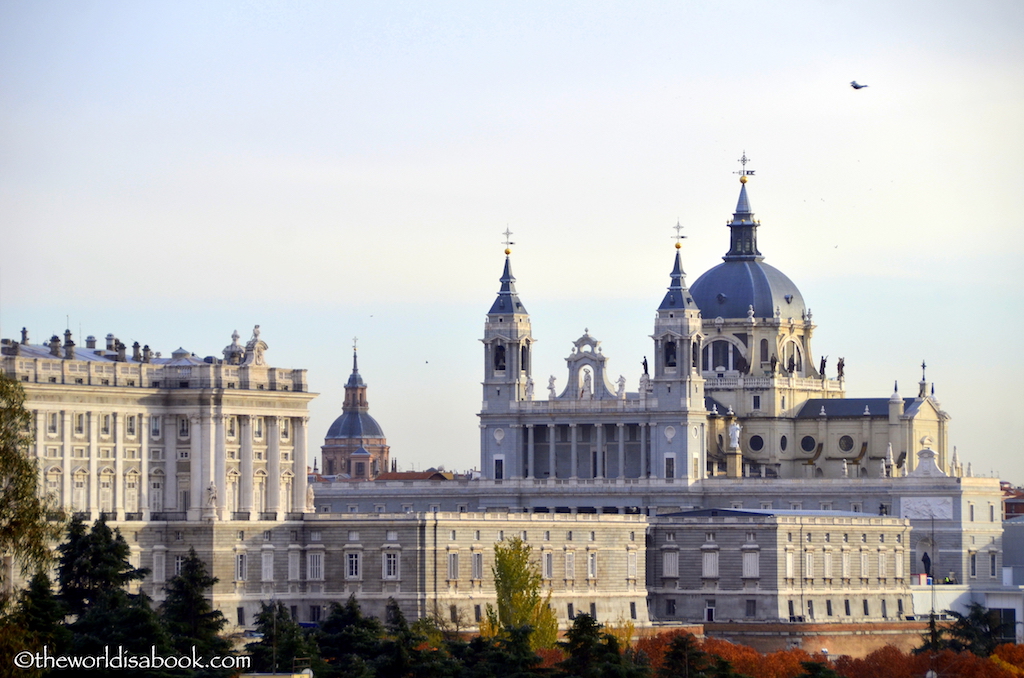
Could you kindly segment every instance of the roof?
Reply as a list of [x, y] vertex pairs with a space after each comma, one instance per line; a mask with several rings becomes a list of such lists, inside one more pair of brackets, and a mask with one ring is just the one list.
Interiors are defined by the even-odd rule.
[[686, 286], [685, 279], [685, 273], [682, 268], [680, 252], [677, 248], [673, 269], [670, 278], [670, 286], [658, 310], [697, 310], [697, 306]]
[[364, 411], [346, 411], [334, 421], [325, 435], [325, 439], [380, 438], [385, 437], [380, 426], [373, 417]]
[[432, 470], [417, 472], [413, 471], [409, 472], [387, 472], [378, 474], [375, 479], [380, 480], [451, 480], [454, 475], [450, 472], [444, 472]]
[[[842, 398], [840, 399], [810, 399], [805, 402], [795, 417], [799, 419], [815, 418], [821, 415], [823, 406], [827, 417], [864, 417], [866, 407], [872, 417], [888, 417], [889, 398]], [[904, 414], [910, 414], [918, 409], [920, 404], [917, 399], [909, 398], [904, 398]]]
[[[118, 361], [118, 352], [97, 348], [93, 349], [77, 345], [74, 348], [74, 360], [78, 361], [111, 363], [122, 362], [126, 364], [143, 364], [143, 361], [133, 360], [131, 346], [126, 347], [126, 357], [125, 361]], [[18, 357], [24, 359], [65, 360], [65, 350], [62, 343], [60, 347], [60, 355], [51, 355], [49, 344], [18, 344]], [[192, 365], [205, 364], [204, 360], [198, 358], [186, 351], [187, 355], [175, 358], [160, 357], [152, 357], [147, 364], [160, 365]], [[5, 343], [5, 356], [8, 348]], [[180, 348], [177, 353], [185, 350]]]
[[807, 312], [801, 293], [793, 282], [779, 270], [759, 260], [731, 260], [718, 265], [701, 275], [690, 288], [690, 293], [705, 319], [724, 318], [748, 318], [748, 310], [752, 305], [755, 316], [763, 318], [773, 317], [777, 307], [782, 317], [802, 317]]
[[506, 257], [503, 274], [500, 280], [501, 286], [497, 297], [488, 313], [489, 315], [496, 314], [527, 313], [527, 311], [519, 299], [515, 286], [515, 279], [511, 271], [510, 257], [506, 255]]
[[705, 508], [657, 515], [654, 517], [715, 517], [734, 516], [739, 517], [743, 516], [754, 517], [787, 516], [838, 517], [872, 517], [878, 514], [858, 512], [821, 510], [785, 509], [742, 509], [720, 508]]

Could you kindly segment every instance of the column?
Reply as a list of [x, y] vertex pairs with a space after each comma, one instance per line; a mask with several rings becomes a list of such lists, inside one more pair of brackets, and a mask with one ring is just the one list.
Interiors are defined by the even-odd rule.
[[594, 465], [593, 474], [595, 478], [602, 478], [605, 476], [604, 445], [604, 425], [600, 423], [594, 425], [596, 446], [595, 464]]
[[549, 462], [549, 472], [548, 479], [554, 479], [557, 477], [555, 461], [556, 454], [555, 445], [555, 441], [557, 429], [554, 424], [548, 424], [547, 428], [549, 448], [548, 450]]
[[60, 413], [60, 424], [61, 428], [59, 432], [62, 448], [62, 493], [64, 506], [71, 511], [83, 509], [73, 507], [72, 475], [73, 469], [72, 463], [73, 447], [71, 443], [71, 415], [69, 411], [65, 410]]
[[618, 478], [625, 478], [624, 464], [625, 458], [624, 434], [625, 428], [623, 423], [616, 423], [616, 430], [618, 445]]
[[279, 418], [275, 416], [266, 417], [267, 437], [267, 471], [268, 475], [266, 493], [267, 491], [267, 500], [266, 504], [268, 513], [275, 513], [280, 510], [281, 505], [280, 498], [281, 493], [280, 434]]
[[578, 456], [577, 433], [577, 424], [572, 423], [569, 424], [571, 445], [571, 460], [570, 479], [576, 479], [578, 472]]
[[[202, 436], [199, 414], [191, 414], [189, 418], [189, 436], [190, 440], [189, 467], [189, 502], [187, 520], [198, 520], [202, 517], [203, 505], [203, 489]], [[179, 512], [184, 507], [179, 507]]]
[[534, 428], [533, 424], [526, 425], [527, 429], [528, 464], [527, 473], [526, 477], [529, 479], [536, 477], [535, 468], [535, 451]]
[[150, 419], [141, 412], [137, 414], [138, 420], [137, 430], [140, 444], [139, 452], [140, 456], [140, 476], [138, 496], [139, 505], [138, 509], [141, 514], [142, 520], [146, 521], [150, 520], [149, 493], [150, 486], [149, 467], [149, 461], [150, 453], [148, 445], [150, 434]]
[[115, 411], [111, 416], [113, 452], [114, 456], [114, 485], [112, 489], [114, 496], [112, 507], [116, 521], [124, 520], [124, 494], [125, 490], [123, 452], [122, 445], [122, 437], [120, 428], [123, 424], [123, 416]]
[[650, 461], [650, 457], [647, 445], [647, 424], [642, 422], [639, 424], [640, 432], [640, 460], [641, 468], [639, 477], [646, 478], [650, 475], [648, 472]]
[[86, 413], [88, 430], [88, 446], [87, 450], [89, 470], [89, 496], [87, 506], [91, 520], [98, 518], [98, 456], [97, 439], [98, 415], [92, 412]]
[[252, 420], [251, 415], [239, 415], [239, 433], [241, 438], [240, 461], [240, 484], [239, 511], [250, 519], [253, 508], [253, 484], [254, 478], [253, 455]]
[[213, 432], [214, 440], [213, 452], [214, 456], [213, 473], [218, 496], [215, 511], [215, 519], [220, 520], [231, 519], [226, 513], [229, 509], [227, 505], [226, 445], [225, 414], [219, 413], [214, 416], [214, 428]]
[[[176, 417], [167, 417], [161, 416], [161, 436], [164, 446], [164, 484], [163, 488], [164, 494], [163, 511], [185, 510], [178, 506], [178, 501], [177, 454], [177, 422]], [[168, 431], [168, 422], [170, 422], [170, 435]]]
[[307, 467], [308, 463], [307, 434], [308, 416], [292, 418], [294, 435], [293, 466], [293, 472], [294, 478], [293, 483], [292, 512], [305, 512], [307, 508]]

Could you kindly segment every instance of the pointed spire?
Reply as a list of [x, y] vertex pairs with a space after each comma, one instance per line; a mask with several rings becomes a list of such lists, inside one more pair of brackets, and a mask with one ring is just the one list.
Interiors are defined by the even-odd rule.
[[346, 384], [346, 388], [354, 388], [363, 387], [364, 383], [358, 371], [357, 350], [357, 338], [353, 338], [353, 367], [352, 372]]
[[675, 245], [676, 251], [673, 268], [670, 277], [670, 283], [668, 290], [658, 310], [678, 310], [688, 309], [697, 310], [697, 307], [691, 296], [685, 281], [685, 273], [681, 261], [681, 242], [686, 236], [681, 235], [682, 227], [678, 220], [676, 226]]
[[488, 315], [517, 313], [522, 314], [528, 313], [518, 297], [515, 285], [515, 279], [512, 273], [510, 260], [511, 246], [515, 243], [509, 239], [512, 234], [508, 227], [504, 233], [505, 237], [505, 248], [504, 252], [506, 256], [503, 274], [500, 280], [501, 286], [497, 297], [490, 310]]
[[753, 170], [746, 170], [745, 165], [749, 160], [744, 153], [740, 161], [743, 167], [738, 173], [740, 177], [741, 189], [732, 221], [727, 224], [731, 231], [730, 251], [722, 258], [726, 261], [738, 260], [743, 261], [762, 261], [763, 257], [757, 247], [757, 228], [759, 223], [754, 219], [746, 189], [747, 177], [753, 175]]

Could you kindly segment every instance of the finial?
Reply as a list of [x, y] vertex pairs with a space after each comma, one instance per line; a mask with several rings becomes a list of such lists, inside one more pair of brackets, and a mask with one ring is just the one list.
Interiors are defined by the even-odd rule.
[[675, 246], [677, 250], [681, 248], [681, 239], [688, 237], [681, 234], [682, 228], [681, 223], [677, 217], [677, 224], [673, 227], [677, 234], [674, 237], [676, 241]]
[[747, 183], [747, 176], [754, 176], [754, 170], [746, 170], [745, 166], [750, 160], [746, 156], [744, 150], [741, 158], [737, 161], [741, 163], [741, 170], [733, 173], [740, 174], [740, 182], [743, 184]]
[[357, 347], [358, 337], [353, 337], [353, 350], [354, 352], [357, 351]]
[[923, 359], [921, 364], [922, 372], [922, 382], [926, 381], [926, 363]]
[[506, 255], [510, 255], [511, 251], [511, 245], [516, 244], [509, 239], [512, 233], [507, 225], [506, 231], [502, 234], [506, 236], [505, 237], [504, 243], [506, 247], [505, 252]]

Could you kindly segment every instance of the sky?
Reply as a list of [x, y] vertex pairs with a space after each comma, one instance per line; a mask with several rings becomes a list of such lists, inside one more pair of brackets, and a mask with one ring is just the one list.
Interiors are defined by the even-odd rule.
[[738, 159], [745, 152], [755, 173], [747, 187], [763, 254], [797, 284], [815, 317], [814, 356], [845, 357], [848, 396], [916, 395], [923, 359], [941, 405], [951, 416], [951, 442], [976, 473], [1024, 484], [1022, 285], [1019, 169], [1024, 155], [1024, 4], [1017, 2], [388, 2], [62, 2], [2, 0], [0, 21], [0, 336], [16, 338], [24, 325], [35, 343], [70, 327], [78, 344], [89, 334], [219, 357], [236, 328], [245, 340], [259, 323], [271, 365], [309, 370], [311, 459], [341, 407], [355, 336], [370, 404], [402, 469], [478, 466], [484, 317], [498, 289], [507, 227], [518, 291], [533, 320], [535, 380], [565, 376], [564, 359], [585, 328], [601, 342], [612, 374], [623, 374], [634, 391], [673, 261], [676, 220], [687, 237], [681, 250], [689, 283], [717, 263], [728, 248], [727, 222], [736, 204]]

